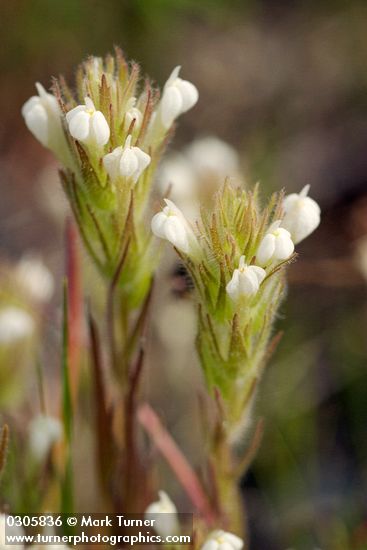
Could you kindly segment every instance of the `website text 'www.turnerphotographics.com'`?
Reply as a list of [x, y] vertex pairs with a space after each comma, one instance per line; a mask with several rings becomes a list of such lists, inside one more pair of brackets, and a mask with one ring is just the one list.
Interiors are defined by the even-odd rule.
[[5, 544], [10, 545], [64, 545], [70, 546], [87, 545], [100, 545], [120, 547], [149, 544], [154, 545], [192, 545], [193, 514], [181, 514], [155, 513], [146, 515], [132, 514], [119, 514], [31, 514], [7, 515], [5, 523], [5, 533], [0, 535], [0, 541], [4, 535]]

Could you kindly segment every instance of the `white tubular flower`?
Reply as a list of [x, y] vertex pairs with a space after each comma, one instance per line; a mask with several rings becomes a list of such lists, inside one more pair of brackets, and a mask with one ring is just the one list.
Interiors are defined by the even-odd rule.
[[43, 262], [37, 258], [25, 257], [18, 263], [15, 274], [17, 281], [29, 295], [33, 300], [41, 302], [47, 302], [52, 296], [54, 289], [54, 280], [52, 274]]
[[61, 439], [63, 432], [61, 422], [57, 419], [53, 417], [44, 415], [37, 415], [31, 422], [29, 428], [29, 446], [31, 454], [37, 462], [41, 462], [46, 459], [48, 454], [55, 443]]
[[197, 103], [199, 95], [197, 88], [191, 83], [178, 77], [181, 66], [177, 66], [172, 72], [164, 87], [162, 98], [160, 104], [160, 115], [163, 126], [168, 129], [179, 115], [189, 110]]
[[126, 108], [127, 109], [125, 115], [125, 126], [128, 130], [133, 120], [135, 120], [134, 129], [135, 130], [140, 128], [143, 119], [143, 115], [141, 111], [136, 107], [135, 108], [136, 100], [136, 99], [137, 98], [133, 97], [128, 100]]
[[15, 550], [23, 550], [25, 547], [21, 544], [6, 544], [5, 531], [7, 535], [17, 537], [25, 536], [25, 533], [22, 527], [14, 525], [12, 526], [7, 526], [6, 521], [6, 514], [0, 514], [0, 550], [6, 550], [4, 549]]
[[91, 146], [95, 145], [101, 147], [105, 145], [108, 141], [110, 136], [110, 128], [102, 112], [96, 110], [93, 102], [89, 97], [85, 97], [85, 105], [79, 105], [71, 110], [66, 114], [66, 118], [71, 136], [77, 140]]
[[187, 254], [193, 253], [198, 246], [195, 234], [181, 211], [173, 202], [167, 199], [164, 199], [166, 205], [163, 209], [163, 211], [156, 214], [151, 221], [151, 227], [152, 231], [157, 237], [168, 240], [174, 246], [178, 249]]
[[247, 265], [245, 262], [245, 256], [241, 256], [238, 269], [235, 269], [233, 273], [232, 278], [225, 288], [228, 294], [233, 301], [237, 301], [242, 297], [250, 297], [255, 295], [258, 291], [260, 286], [266, 275], [265, 270], [260, 267], [252, 265]]
[[222, 530], [214, 530], [209, 536], [201, 548], [201, 550], [242, 550], [244, 543], [242, 539], [236, 535]]
[[310, 188], [307, 184], [298, 195], [296, 192], [286, 196], [283, 203], [285, 214], [281, 224], [281, 226], [289, 231], [295, 244], [297, 244], [308, 236], [317, 228], [320, 223], [320, 219], [321, 209], [315, 200], [307, 196]]
[[165, 537], [172, 535], [177, 535], [180, 531], [180, 529], [177, 517], [177, 510], [175, 505], [169, 497], [164, 491], [159, 491], [159, 500], [150, 504], [145, 511], [145, 517], [150, 520], [154, 520], [154, 528], [158, 535]]
[[33, 135], [46, 147], [56, 150], [59, 142], [64, 139], [60, 115], [60, 109], [56, 97], [48, 93], [40, 83], [36, 83], [36, 88], [39, 95], [31, 97], [22, 107], [22, 114], [25, 120], [26, 125]]
[[31, 316], [24, 310], [14, 306], [10, 306], [0, 310], [0, 343], [5, 345], [14, 343], [31, 336], [34, 330], [34, 322]]
[[131, 178], [135, 184], [143, 172], [147, 168], [151, 161], [151, 157], [138, 147], [131, 146], [131, 135], [129, 135], [126, 140], [124, 147], [118, 147], [108, 154], [104, 156], [103, 161], [104, 166], [112, 181], [114, 181], [120, 177], [127, 178]]
[[273, 262], [286, 260], [291, 256], [294, 250], [294, 244], [292, 240], [290, 232], [279, 226], [282, 222], [278, 220], [271, 225], [267, 233], [262, 240], [256, 254], [256, 262], [262, 266], [265, 266]]

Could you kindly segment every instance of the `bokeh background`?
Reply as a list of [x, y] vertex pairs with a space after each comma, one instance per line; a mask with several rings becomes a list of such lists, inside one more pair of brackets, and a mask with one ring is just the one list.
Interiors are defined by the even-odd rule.
[[[75, 66], [89, 54], [102, 55], [118, 45], [162, 86], [174, 65], [182, 64], [182, 76], [194, 82], [201, 93], [197, 107], [181, 119], [172, 148], [178, 149], [201, 135], [214, 134], [237, 148], [248, 184], [260, 181], [265, 194], [284, 186], [287, 192], [298, 191], [307, 183], [323, 209], [323, 224], [299, 249], [299, 260], [290, 268], [288, 296], [277, 324], [285, 334], [270, 364], [254, 414], [265, 418], [265, 437], [255, 462], [242, 484], [247, 503], [253, 550], [297, 548], [342, 550], [367, 548], [367, 299], [367, 4], [361, 0], [308, 1], [222, 0], [1, 0], [0, 99], [0, 253], [2, 262], [14, 262], [28, 250], [43, 256], [59, 281], [63, 271], [63, 228], [57, 219], [63, 216], [64, 204], [57, 187], [57, 170], [51, 155], [39, 145], [25, 128], [19, 109], [33, 92], [36, 79], [48, 87], [52, 77], [61, 73], [71, 80]], [[47, 318], [50, 322], [43, 342], [50, 372], [58, 360], [58, 323], [61, 291], [57, 290]], [[174, 349], [170, 356], [172, 374], [175, 361]]]

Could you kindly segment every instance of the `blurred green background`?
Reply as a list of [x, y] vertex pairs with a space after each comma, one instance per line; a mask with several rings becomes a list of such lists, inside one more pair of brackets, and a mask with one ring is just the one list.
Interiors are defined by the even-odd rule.
[[[248, 183], [262, 182], [264, 193], [284, 186], [289, 193], [311, 183], [311, 195], [319, 201], [325, 214], [319, 231], [299, 247], [299, 261], [291, 268], [289, 292], [277, 326], [286, 332], [270, 365], [254, 415], [266, 417], [264, 441], [253, 468], [243, 483], [249, 515], [253, 550], [296, 548], [342, 550], [367, 548], [367, 308], [366, 293], [367, 271], [367, 184], [367, 4], [362, 1], [313, 1], [207, 0], [1, 0], [0, 5], [1, 36], [0, 151], [0, 251], [2, 258], [16, 258], [29, 248], [47, 254], [56, 270], [63, 271], [60, 258], [61, 232], [44, 209], [37, 186], [54, 162], [26, 130], [19, 111], [24, 101], [34, 93], [34, 80], [49, 86], [51, 76], [62, 73], [71, 80], [75, 66], [89, 54], [103, 55], [119, 44], [128, 58], [139, 61], [144, 71], [162, 85], [175, 65], [182, 64], [182, 75], [196, 84], [201, 94], [197, 107], [180, 121], [174, 144], [175, 149], [197, 137], [212, 133], [232, 144], [239, 151]], [[60, 197], [51, 193], [48, 200], [58, 202]]]

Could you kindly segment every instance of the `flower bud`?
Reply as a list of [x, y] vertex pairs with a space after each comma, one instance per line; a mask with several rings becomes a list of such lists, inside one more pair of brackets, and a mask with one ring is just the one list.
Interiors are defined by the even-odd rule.
[[31, 336], [35, 328], [33, 318], [24, 310], [14, 306], [8, 306], [0, 311], [0, 345], [8, 345]]
[[31, 454], [36, 460], [37, 462], [41, 462], [46, 459], [48, 454], [55, 443], [61, 439], [62, 435], [62, 426], [59, 420], [53, 417], [44, 415], [37, 415], [31, 422], [29, 428], [29, 446]]
[[126, 140], [124, 147], [117, 147], [110, 153], [104, 156], [103, 161], [104, 166], [112, 181], [116, 180], [120, 177], [127, 178], [131, 178], [135, 184], [143, 172], [151, 162], [151, 157], [146, 153], [137, 147], [131, 146], [131, 135], [129, 135]]
[[282, 221], [278, 220], [272, 224], [264, 238], [262, 240], [256, 254], [256, 262], [262, 266], [265, 266], [273, 262], [286, 260], [291, 256], [294, 250], [294, 244], [292, 240], [291, 235], [286, 229], [279, 227]]
[[189, 110], [197, 103], [199, 95], [196, 87], [191, 83], [178, 77], [181, 66], [177, 66], [172, 72], [164, 87], [163, 93], [160, 105], [160, 115], [163, 126], [168, 129], [179, 115]]
[[85, 105], [78, 105], [66, 114], [66, 118], [70, 133], [75, 139], [90, 146], [96, 145], [100, 147], [105, 145], [108, 141], [110, 136], [110, 130], [107, 122], [102, 112], [96, 110], [93, 102], [89, 97], [85, 97]]
[[239, 268], [234, 270], [232, 278], [226, 287], [226, 291], [233, 301], [237, 301], [242, 297], [250, 297], [255, 295], [258, 291], [261, 283], [264, 279], [267, 273], [260, 267], [252, 265], [247, 265], [245, 262], [245, 257], [241, 256], [239, 263]]
[[244, 543], [242, 539], [236, 535], [222, 530], [214, 530], [209, 536], [201, 548], [201, 550], [241, 550]]
[[285, 213], [281, 226], [289, 231], [295, 244], [297, 244], [308, 236], [317, 228], [320, 223], [320, 217], [321, 211], [319, 206], [315, 200], [307, 196], [310, 186], [306, 185], [299, 194], [295, 193], [286, 196], [283, 202], [283, 206]]
[[166, 206], [162, 211], [154, 216], [151, 222], [151, 227], [152, 231], [157, 237], [168, 240], [174, 246], [178, 249], [187, 254], [194, 252], [198, 245], [195, 235], [183, 214], [172, 201], [165, 199]]
[[32, 133], [44, 146], [56, 151], [59, 140], [64, 139], [60, 115], [60, 109], [56, 97], [51, 94], [47, 93], [40, 83], [35, 83], [39, 96], [33, 96], [22, 106], [22, 114], [28, 128]]
[[177, 510], [175, 505], [164, 491], [159, 491], [159, 500], [149, 505], [145, 512], [145, 517], [150, 520], [154, 520], [154, 528], [157, 533], [158, 534], [164, 537], [176, 535], [180, 532], [180, 529], [177, 517]]

